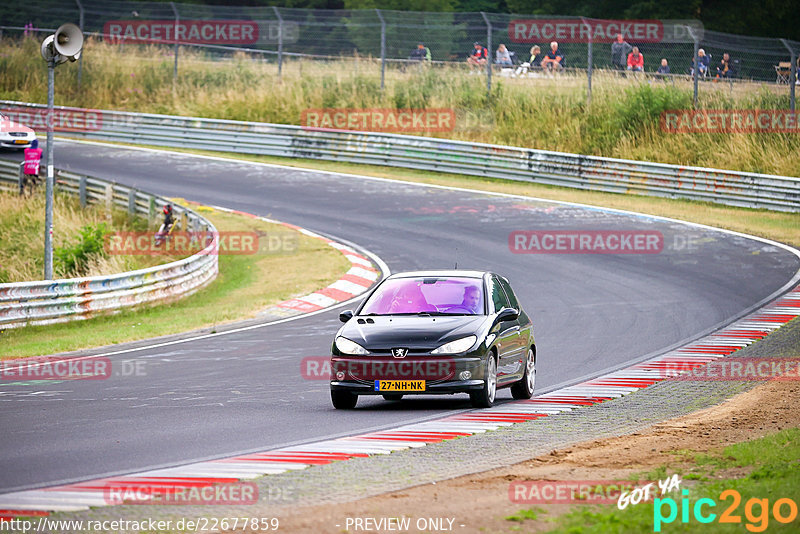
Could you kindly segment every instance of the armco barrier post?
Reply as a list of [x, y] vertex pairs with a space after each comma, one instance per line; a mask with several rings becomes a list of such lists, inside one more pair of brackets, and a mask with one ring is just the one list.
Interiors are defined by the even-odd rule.
[[19, 188], [19, 192], [20, 196], [23, 196], [24, 192], [25, 175], [24, 174], [24, 162], [21, 162], [19, 166], [18, 178]]
[[105, 206], [108, 210], [112, 209], [113, 203], [113, 185], [109, 183], [105, 186], [104, 199]]
[[85, 175], [81, 175], [79, 179], [79, 192], [80, 204], [82, 208], [85, 208], [87, 204], [86, 188], [87, 186], [87, 179]]
[[131, 188], [128, 194], [128, 213], [130, 217], [135, 217], [136, 213], [136, 195], [137, 193], [135, 189]]

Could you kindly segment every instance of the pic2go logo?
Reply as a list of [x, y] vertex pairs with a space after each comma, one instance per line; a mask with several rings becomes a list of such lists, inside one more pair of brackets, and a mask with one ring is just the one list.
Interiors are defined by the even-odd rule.
[[[748, 523], [744, 526], [749, 532], [762, 532], [768, 529], [770, 513], [777, 522], [785, 524], [790, 523], [796, 519], [798, 515], [797, 503], [789, 498], [782, 498], [775, 500], [771, 508], [769, 499], [750, 498], [745, 504], [744, 511]], [[680, 507], [681, 522], [687, 525], [690, 521], [690, 511], [697, 522], [706, 524], [714, 522], [718, 516], [709, 509], [717, 507], [717, 502], [709, 498], [701, 498], [691, 505], [688, 498], [689, 490], [683, 489]], [[668, 498], [655, 498], [653, 508], [654, 532], [661, 532], [662, 524], [670, 524], [677, 519], [679, 508], [675, 500]], [[728, 489], [721, 492], [719, 496], [720, 501], [732, 500], [731, 504], [719, 516], [718, 523], [742, 524], [742, 518], [736, 512], [743, 499], [737, 490]], [[665, 506], [669, 511], [665, 517]]]

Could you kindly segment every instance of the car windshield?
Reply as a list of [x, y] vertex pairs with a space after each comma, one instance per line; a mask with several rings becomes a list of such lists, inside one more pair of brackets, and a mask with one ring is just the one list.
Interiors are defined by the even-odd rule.
[[401, 314], [440, 315], [484, 315], [484, 296], [482, 280], [478, 278], [454, 277], [414, 277], [387, 280], [373, 293], [360, 311], [360, 315], [397, 315]]

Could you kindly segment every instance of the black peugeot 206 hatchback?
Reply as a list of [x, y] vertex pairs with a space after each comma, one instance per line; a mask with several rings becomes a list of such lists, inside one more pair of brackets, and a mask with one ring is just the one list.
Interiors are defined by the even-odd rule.
[[521, 307], [508, 281], [499, 275], [489, 272], [453, 270], [408, 272], [391, 275], [376, 286], [356, 311], [343, 311], [339, 319], [345, 323], [336, 334], [332, 348], [330, 389], [332, 402], [337, 409], [354, 409], [359, 395], [382, 395], [386, 400], [399, 401], [404, 395], [468, 393], [474, 407], [489, 407], [494, 404], [497, 388], [510, 387], [514, 399], [526, 399], [532, 396], [535, 387], [536, 355], [532, 321]]

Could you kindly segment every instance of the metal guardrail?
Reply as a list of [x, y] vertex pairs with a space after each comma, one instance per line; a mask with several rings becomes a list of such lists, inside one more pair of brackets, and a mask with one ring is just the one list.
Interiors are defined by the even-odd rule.
[[[106, 276], [0, 284], [0, 330], [34, 324], [48, 324], [88, 318], [98, 313], [113, 311], [155, 301], [171, 300], [191, 294], [213, 280], [218, 273], [218, 239], [214, 239], [202, 251], [181, 260], [149, 268]], [[63, 171], [56, 171], [56, 189], [78, 195], [83, 206], [89, 203], [104, 203], [108, 206], [114, 205], [127, 209], [129, 213], [143, 215], [150, 220], [170, 201], [162, 197], [96, 178]], [[216, 229], [210, 221], [191, 210], [181, 206], [174, 206], [176, 224], [186, 230], [209, 232], [211, 236], [216, 236]], [[19, 163], [0, 161], [0, 187], [17, 191]]]
[[[317, 129], [275, 124], [59, 107], [56, 111], [55, 129], [79, 138], [173, 147], [390, 166], [514, 180], [591, 190], [707, 201], [736, 206], [795, 212], [800, 211], [800, 178], [625, 160], [408, 135]], [[45, 105], [0, 100], [0, 110], [12, 119], [39, 129], [45, 128]]]

